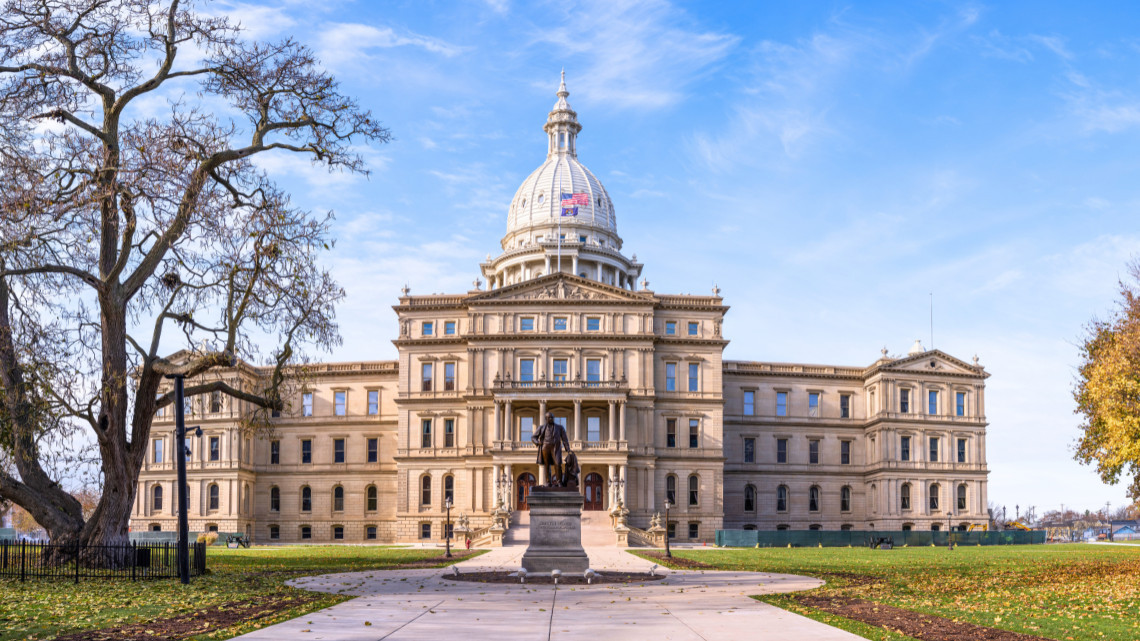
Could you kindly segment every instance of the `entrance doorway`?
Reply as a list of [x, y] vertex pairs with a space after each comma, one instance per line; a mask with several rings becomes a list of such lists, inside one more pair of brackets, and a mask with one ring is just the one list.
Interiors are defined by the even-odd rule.
[[597, 511], [603, 510], [603, 497], [602, 499], [603, 482], [602, 477], [596, 473], [590, 473], [585, 477], [584, 484], [584, 510]]
[[529, 509], [527, 501], [532, 487], [535, 485], [536, 481], [534, 475], [528, 472], [521, 473], [517, 480], [517, 505], [516, 509], [520, 511], [528, 511]]

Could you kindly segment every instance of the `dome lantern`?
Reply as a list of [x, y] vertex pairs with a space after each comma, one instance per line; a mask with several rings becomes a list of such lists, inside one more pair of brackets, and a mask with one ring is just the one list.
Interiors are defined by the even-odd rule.
[[548, 134], [548, 157], [555, 155], [568, 155], [576, 158], [576, 136], [581, 130], [581, 126], [577, 119], [577, 115], [566, 100], [569, 94], [565, 81], [565, 72], [563, 68], [561, 75], [561, 83], [557, 93], [558, 99], [548, 116], [544, 129]]

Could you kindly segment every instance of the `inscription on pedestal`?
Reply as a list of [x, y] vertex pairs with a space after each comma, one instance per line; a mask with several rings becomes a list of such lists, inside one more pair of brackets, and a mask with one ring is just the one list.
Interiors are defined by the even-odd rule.
[[589, 560], [581, 544], [581, 509], [583, 502], [582, 496], [576, 492], [556, 491], [537, 488], [528, 496], [528, 504], [531, 514], [531, 534], [529, 546], [522, 559], [522, 566], [529, 572], [549, 572], [553, 569], [576, 573], [584, 571], [589, 565]]

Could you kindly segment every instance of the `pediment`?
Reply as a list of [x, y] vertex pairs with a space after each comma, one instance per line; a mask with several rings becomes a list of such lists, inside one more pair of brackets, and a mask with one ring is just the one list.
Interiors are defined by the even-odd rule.
[[532, 301], [553, 302], [651, 302], [651, 295], [647, 293], [631, 292], [627, 290], [567, 274], [551, 274], [473, 296], [467, 300], [472, 303], [497, 302], [528, 302]]
[[976, 376], [984, 372], [980, 367], [969, 364], [945, 353], [935, 349], [908, 356], [885, 365], [885, 368], [896, 371], [905, 371], [929, 373]]

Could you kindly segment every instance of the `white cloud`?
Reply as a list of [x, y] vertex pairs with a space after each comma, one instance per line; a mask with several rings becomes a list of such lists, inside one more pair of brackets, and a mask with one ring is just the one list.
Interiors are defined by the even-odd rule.
[[255, 5], [239, 2], [220, 2], [213, 6], [211, 13], [229, 18], [233, 23], [240, 24], [244, 36], [252, 40], [264, 40], [276, 35], [296, 25], [296, 21], [289, 15], [283, 6], [267, 6]]
[[736, 35], [692, 29], [685, 14], [664, 0], [637, 2], [630, 0], [590, 0], [567, 7], [557, 28], [542, 30], [535, 40], [556, 45], [568, 59], [568, 84], [574, 93], [589, 102], [636, 108], [660, 108], [674, 104], [683, 98], [685, 88], [710, 67], [721, 61], [740, 42]]
[[485, 4], [494, 12], [503, 15], [509, 12], [510, 6], [510, 0], [485, 0]]
[[324, 28], [318, 36], [316, 48], [322, 64], [334, 69], [357, 65], [368, 58], [368, 51], [375, 49], [387, 49], [401, 47], [411, 47], [420, 49], [447, 57], [452, 57], [461, 53], [463, 48], [438, 39], [410, 32], [399, 33], [390, 27], [353, 23], [335, 23]]

